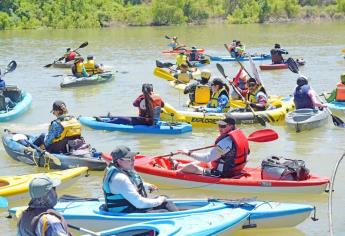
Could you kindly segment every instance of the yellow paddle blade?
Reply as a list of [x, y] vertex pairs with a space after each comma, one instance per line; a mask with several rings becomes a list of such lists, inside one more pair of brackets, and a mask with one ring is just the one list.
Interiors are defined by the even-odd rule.
[[164, 79], [168, 81], [172, 81], [177, 79], [176, 78], [172, 76], [169, 72], [161, 68], [157, 67], [154, 70], [154, 75], [160, 78]]
[[345, 53], [345, 49], [342, 49], [342, 52]]

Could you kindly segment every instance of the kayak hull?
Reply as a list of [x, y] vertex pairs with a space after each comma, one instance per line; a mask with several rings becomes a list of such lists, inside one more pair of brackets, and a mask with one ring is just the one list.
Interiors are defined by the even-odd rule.
[[[249, 215], [245, 221], [243, 221], [242, 227], [248, 226], [250, 218], [250, 224], [255, 225], [259, 229], [273, 228], [292, 227], [304, 221], [315, 208], [309, 205], [272, 202], [265, 202], [248, 200], [244, 200], [240, 203], [236, 201], [227, 200], [223, 201], [215, 200], [173, 200], [178, 208], [187, 210], [172, 212], [148, 213], [110, 213], [99, 210], [99, 208], [104, 202], [103, 200], [95, 201], [76, 201], [72, 200], [67, 202], [59, 202], [55, 207], [56, 210], [61, 212], [64, 217], [70, 224], [89, 229], [95, 231], [107, 229], [155, 220], [167, 220], [197, 215], [207, 217], [211, 219], [213, 215], [218, 213], [230, 215], [234, 214], [239, 209], [248, 211]], [[24, 208], [11, 208], [9, 212], [14, 216], [17, 210], [19, 211]]]
[[0, 122], [5, 122], [10, 121], [19, 117], [23, 114], [30, 108], [32, 101], [32, 96], [28, 93], [24, 91], [22, 91], [22, 99], [20, 102], [16, 103], [16, 106], [8, 111], [0, 111]]
[[[212, 56], [210, 57], [211, 61], [249, 61], [249, 57], [242, 57], [236, 58], [229, 56], [223, 56], [215, 57], [217, 56]], [[272, 56], [263, 54], [264, 55], [256, 56], [252, 56], [252, 58], [254, 61], [267, 60], [271, 60], [271, 57]]]
[[[325, 191], [329, 183], [329, 179], [328, 178], [311, 175], [309, 179], [302, 181], [272, 180], [262, 179], [261, 174], [261, 168], [255, 168], [245, 167], [241, 174], [235, 178], [220, 178], [177, 172], [171, 169], [171, 164], [166, 158], [142, 156], [137, 156], [135, 163], [135, 168], [144, 178], [153, 182], [157, 181], [159, 177], [159, 182], [163, 182], [168, 185], [177, 186], [183, 186], [189, 188], [203, 188], [211, 190], [218, 190], [231, 192], [270, 193], [288, 193], [319, 194]], [[191, 162], [174, 158], [179, 162], [185, 164]], [[202, 167], [207, 167], [206, 165], [202, 165]]]
[[59, 62], [59, 61], [54, 63], [51, 65], [55, 68], [72, 68], [73, 64], [73, 61], [65, 63], [66, 62]]
[[288, 113], [285, 119], [287, 127], [298, 132], [305, 130], [309, 130], [314, 129], [320, 127], [324, 125], [328, 122], [329, 114], [327, 110], [325, 109], [321, 110], [311, 109], [301, 109]]
[[284, 69], [288, 69], [288, 64], [263, 64], [259, 65], [260, 69], [263, 70], [273, 70]]
[[345, 117], [345, 102], [331, 101], [333, 102], [328, 103], [327, 105], [330, 110], [331, 110], [334, 115], [342, 117]]
[[18, 142], [12, 140], [13, 134], [8, 131], [5, 131], [2, 137], [2, 140], [5, 150], [10, 157], [17, 161], [23, 162], [23, 163], [35, 166], [42, 167], [46, 167], [52, 169], [68, 169], [78, 167], [87, 167], [91, 170], [104, 170], [106, 167], [106, 163], [102, 160], [100, 158], [96, 158], [84, 156], [81, 157], [72, 155], [62, 154], [51, 154], [61, 161], [61, 165], [56, 165], [53, 161], [40, 156], [36, 149], [28, 150], [27, 147]]
[[[179, 49], [175, 50], [163, 50], [162, 53], [165, 54], [178, 54], [182, 52], [189, 53], [191, 53], [192, 50], [190, 49]], [[198, 49], [197, 50], [198, 53], [203, 54], [205, 51], [205, 49], [200, 48]]]
[[30, 197], [28, 192], [29, 186], [30, 181], [34, 178], [43, 174], [48, 176], [51, 178], [57, 178], [61, 180], [61, 184], [56, 188], [62, 189], [67, 187], [71, 185], [75, 182], [87, 172], [88, 168], [86, 167], [80, 167], [76, 168], [66, 170], [44, 173], [31, 174], [16, 176], [0, 176], [0, 195], [9, 199], [10, 200], [16, 200]]
[[[99, 130], [116, 131], [135, 133], [139, 133], [162, 134], [180, 134], [192, 131], [192, 125], [185, 123], [170, 123], [161, 121], [157, 123], [157, 125], [150, 126], [146, 125], [128, 125], [108, 123], [100, 121], [96, 121], [96, 119], [92, 117], [80, 117], [79, 119], [80, 123], [93, 129]], [[110, 119], [107, 117], [100, 117], [100, 119], [106, 121]]]
[[98, 74], [88, 77], [83, 77], [79, 78], [72, 76], [68, 76], [64, 78], [60, 85], [61, 88], [75, 87], [93, 85], [108, 82], [114, 79], [114, 74], [112, 73], [101, 73], [103, 74]]
[[[170, 121], [176, 122], [174, 121], [185, 122], [190, 123], [194, 127], [209, 127], [217, 125], [217, 121], [224, 119], [226, 113], [207, 113], [191, 111], [179, 111], [174, 108], [169, 104], [168, 105], [166, 102], [161, 114], [161, 120]], [[280, 107], [271, 110], [261, 111], [254, 112], [259, 116], [263, 118], [266, 122], [275, 123], [284, 122], [285, 116], [287, 112], [293, 111], [294, 105], [292, 98], [288, 97], [280, 100], [281, 102]], [[254, 116], [252, 112], [242, 112], [233, 111], [227, 112], [233, 115], [239, 124], [253, 124], [258, 123]]]

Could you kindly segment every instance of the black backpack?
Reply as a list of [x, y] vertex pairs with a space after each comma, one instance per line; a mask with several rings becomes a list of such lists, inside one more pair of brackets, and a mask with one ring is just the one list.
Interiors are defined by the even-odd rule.
[[287, 159], [282, 157], [272, 156], [263, 160], [261, 166], [261, 178], [269, 180], [292, 180], [294, 181], [305, 180], [309, 178], [309, 169], [305, 167], [305, 162], [302, 160]]

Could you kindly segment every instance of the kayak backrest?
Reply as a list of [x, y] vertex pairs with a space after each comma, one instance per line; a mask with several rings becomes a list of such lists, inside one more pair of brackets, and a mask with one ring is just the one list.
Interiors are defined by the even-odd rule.
[[1, 180], [0, 178], [0, 188], [6, 186], [10, 185], [9, 184], [9, 182], [5, 180]]

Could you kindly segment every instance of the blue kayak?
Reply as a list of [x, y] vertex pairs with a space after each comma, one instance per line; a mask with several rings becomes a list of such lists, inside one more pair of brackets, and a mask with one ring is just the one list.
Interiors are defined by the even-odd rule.
[[331, 101], [333, 102], [327, 103], [328, 108], [332, 111], [333, 114], [334, 112], [334, 115], [345, 117], [345, 102], [335, 101]]
[[6, 91], [6, 88], [3, 93], [4, 95], [5, 96], [10, 98], [15, 104], [16, 105], [12, 108], [5, 108], [0, 111], [0, 122], [4, 122], [12, 120], [17, 118], [27, 111], [30, 107], [32, 102], [32, 96], [28, 93], [27, 92], [18, 90], [14, 92], [15, 91]]
[[[249, 61], [249, 57], [241, 57], [237, 58], [230, 56], [223, 56], [215, 57], [217, 56], [212, 56], [210, 57], [211, 61]], [[256, 56], [252, 56], [251, 58], [256, 61], [261, 60], [271, 60], [271, 55], [263, 54], [262, 55]]]
[[122, 124], [106, 123], [111, 119], [108, 117], [98, 117], [100, 121], [98, 121], [92, 117], [79, 117], [80, 123], [91, 128], [99, 130], [116, 131], [128, 132], [135, 133], [141, 133], [164, 134], [180, 134], [192, 131], [192, 126], [187, 123], [183, 123], [179, 122], [175, 123], [160, 121], [155, 125], [151, 126], [145, 125], [128, 125]]
[[[314, 210], [313, 206], [301, 204], [291, 204], [287, 203], [255, 201], [250, 199], [236, 200], [235, 201], [227, 200], [228, 201], [214, 199], [204, 200], [173, 200], [178, 208], [183, 210], [175, 212], [141, 213], [113, 213], [105, 211], [101, 207], [105, 201], [101, 199], [86, 199], [75, 197], [69, 197], [63, 201], [61, 199], [55, 207], [56, 210], [59, 211], [70, 224], [96, 231], [106, 230], [118, 227], [155, 220], [169, 220], [183, 217], [196, 215], [210, 220], [214, 217], [224, 214], [230, 216], [239, 214], [239, 210], [246, 211], [250, 214], [245, 221], [242, 221], [241, 228], [257, 228], [259, 229], [272, 228], [294, 227], [304, 221], [310, 214]], [[10, 209], [10, 214], [14, 216], [17, 210], [21, 210], [24, 208], [14, 208]]]

